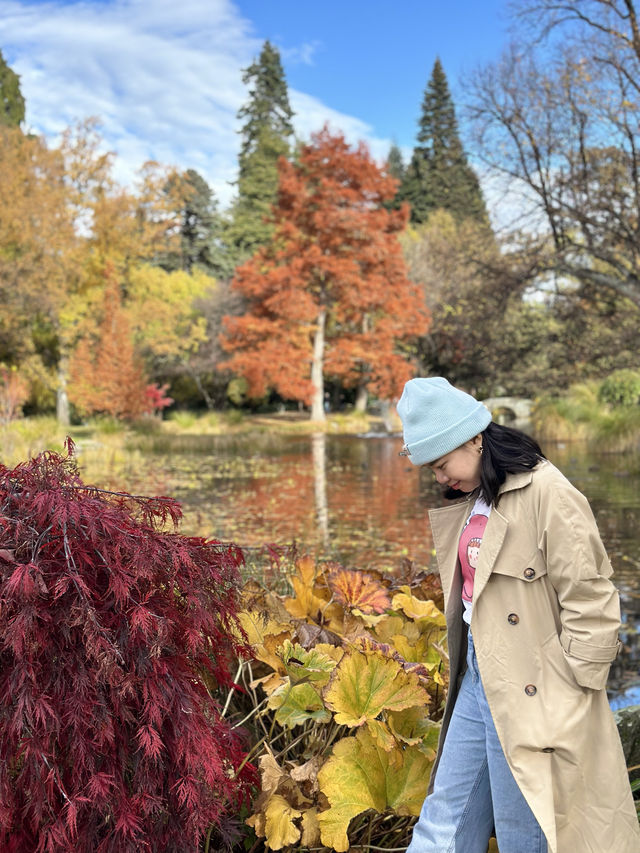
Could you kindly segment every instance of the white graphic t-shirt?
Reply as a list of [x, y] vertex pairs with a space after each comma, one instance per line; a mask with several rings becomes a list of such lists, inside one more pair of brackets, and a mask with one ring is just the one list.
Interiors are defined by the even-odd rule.
[[473, 592], [475, 573], [478, 563], [479, 552], [491, 507], [479, 496], [474, 505], [460, 538], [458, 551], [462, 575], [462, 585], [463, 619], [469, 624], [471, 623]]

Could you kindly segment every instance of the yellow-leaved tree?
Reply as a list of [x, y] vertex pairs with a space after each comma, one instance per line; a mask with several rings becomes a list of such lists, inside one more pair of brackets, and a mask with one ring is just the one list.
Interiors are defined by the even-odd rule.
[[132, 269], [129, 274], [128, 299], [127, 312], [137, 348], [144, 359], [151, 374], [156, 373], [165, 377], [177, 369], [195, 374], [194, 358], [207, 336], [206, 319], [197, 306], [197, 301], [214, 292], [217, 286], [215, 280], [196, 268], [190, 273], [183, 270], [168, 272], [159, 267], [143, 264]]

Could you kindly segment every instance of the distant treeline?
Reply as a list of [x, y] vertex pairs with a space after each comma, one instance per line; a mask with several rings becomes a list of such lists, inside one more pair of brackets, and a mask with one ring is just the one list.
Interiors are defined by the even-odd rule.
[[248, 98], [239, 113], [242, 127], [235, 198], [224, 212], [203, 177], [191, 168], [181, 173], [152, 162], [142, 166], [136, 187], [124, 188], [113, 179], [114, 155], [105, 154], [93, 119], [69, 129], [56, 148], [24, 129], [25, 106], [18, 78], [0, 55], [0, 417], [56, 410], [61, 421], [101, 412], [126, 419], [172, 406], [191, 408], [304, 406], [320, 421], [327, 407], [366, 407], [370, 399], [391, 400], [411, 374], [440, 374], [482, 396], [560, 394], [574, 381], [602, 380], [620, 368], [640, 368], [640, 231], [640, 45], [626, 31], [610, 27], [604, 3], [592, 3], [592, 18], [580, 16], [572, 3], [558, 20], [551, 0], [523, 4], [516, 18], [523, 40], [466, 82], [464, 146], [444, 69], [436, 59], [421, 105], [416, 143], [407, 165], [394, 144], [385, 164], [376, 163], [364, 145], [349, 146], [340, 132], [321, 127], [309, 140], [295, 139], [286, 81], [277, 49], [268, 42], [244, 74]]

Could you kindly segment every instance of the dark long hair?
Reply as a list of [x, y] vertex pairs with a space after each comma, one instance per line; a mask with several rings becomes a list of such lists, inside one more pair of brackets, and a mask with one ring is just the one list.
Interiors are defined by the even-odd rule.
[[486, 502], [497, 507], [499, 497], [498, 493], [508, 474], [519, 473], [530, 470], [545, 457], [537, 441], [522, 431], [492, 422], [482, 432], [483, 446], [481, 461], [481, 492]]
[[[491, 422], [482, 433], [482, 449], [479, 493], [489, 505], [497, 506], [499, 499], [499, 489], [505, 481], [508, 474], [524, 472], [533, 469], [537, 463], [546, 458], [537, 442], [527, 434], [519, 430]], [[464, 493], [454, 490], [445, 491], [445, 497], [450, 498], [460, 497]]]

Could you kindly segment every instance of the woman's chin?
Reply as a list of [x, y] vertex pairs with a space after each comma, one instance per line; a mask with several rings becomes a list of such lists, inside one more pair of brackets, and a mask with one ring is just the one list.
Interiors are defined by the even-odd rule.
[[443, 492], [443, 496], [445, 499], [452, 500], [458, 498], [464, 497], [469, 493], [457, 488], [453, 488], [447, 485]]

